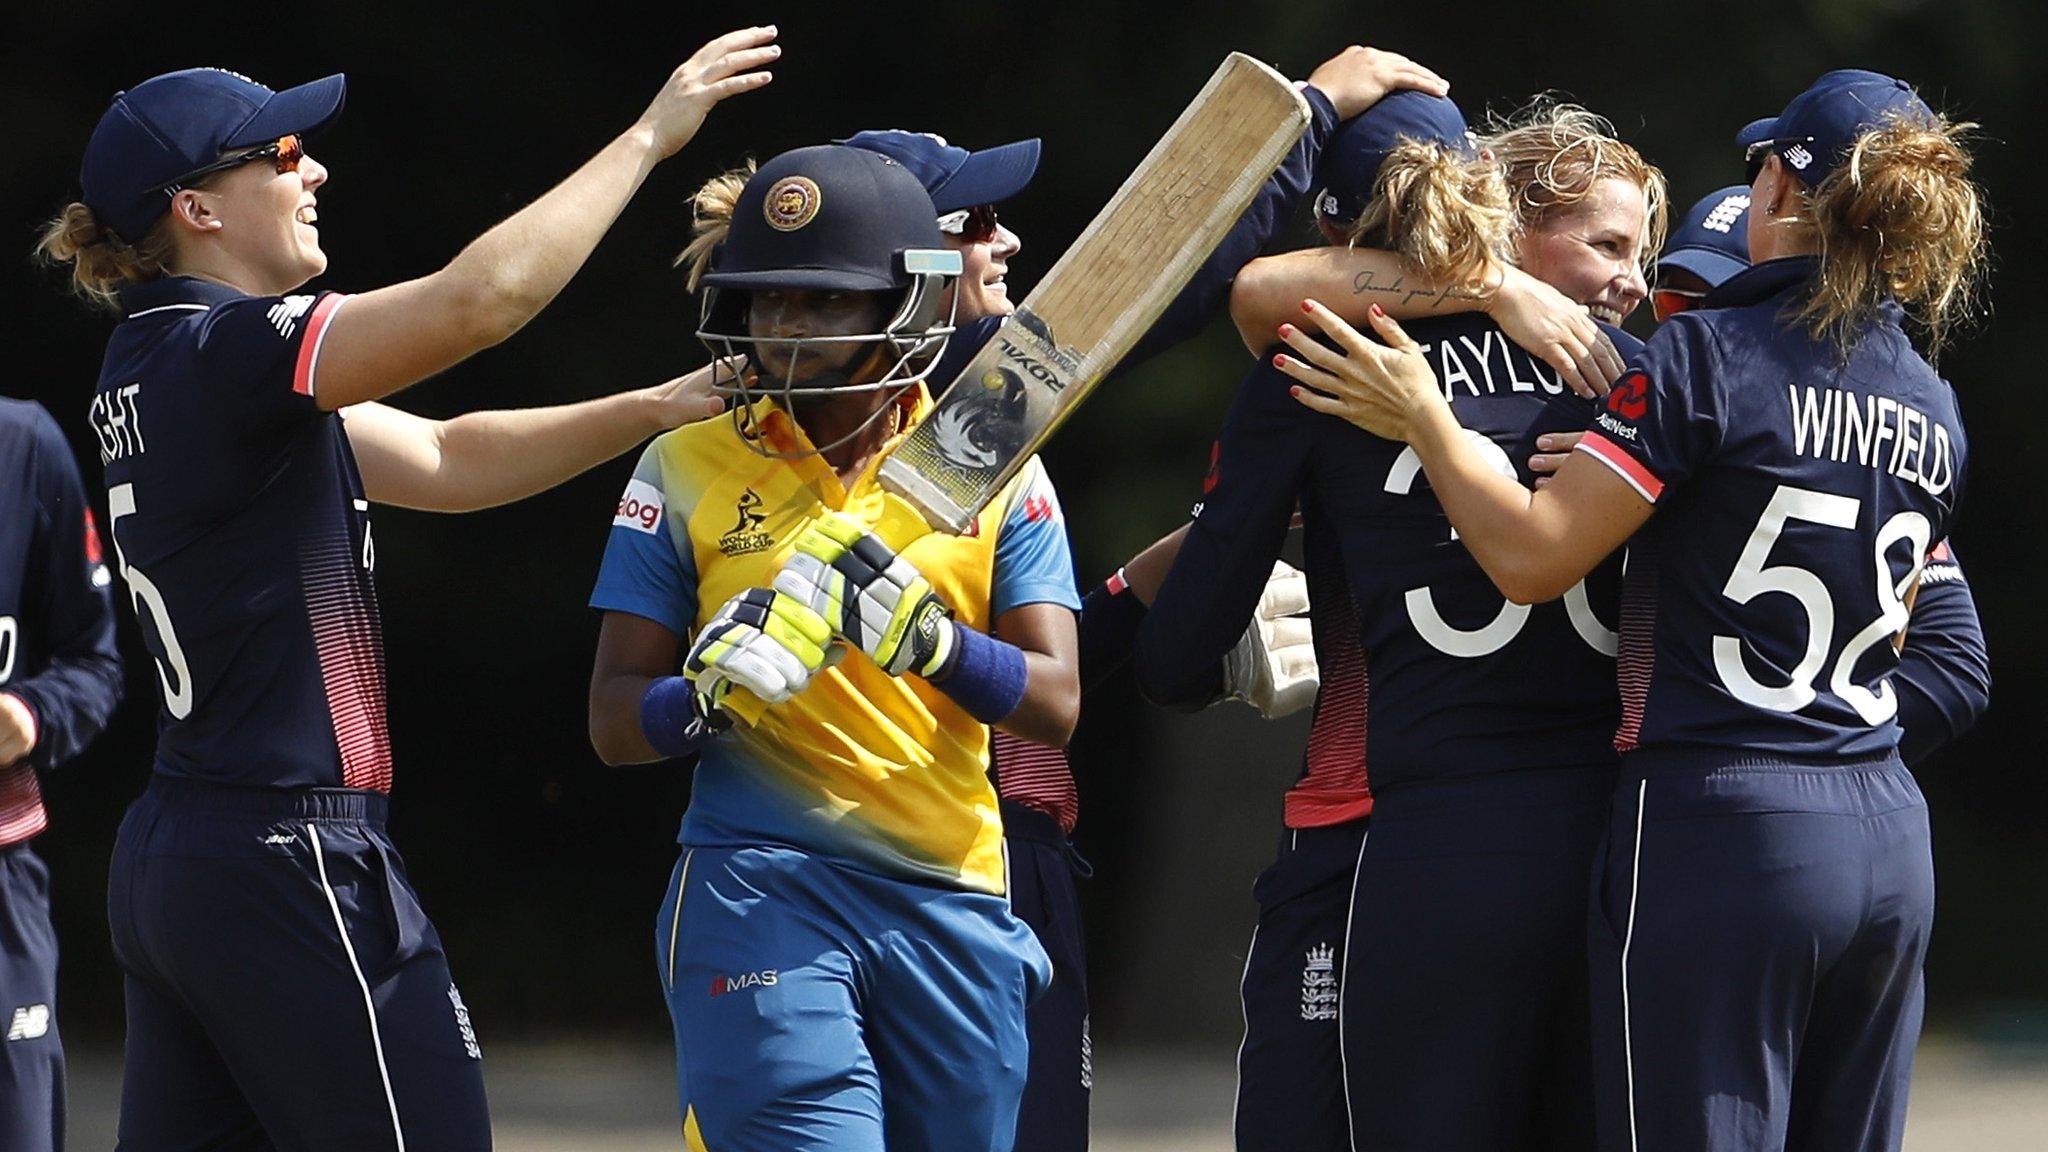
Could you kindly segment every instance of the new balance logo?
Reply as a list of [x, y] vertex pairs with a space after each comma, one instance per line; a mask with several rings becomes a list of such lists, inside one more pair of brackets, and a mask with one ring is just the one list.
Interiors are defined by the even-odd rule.
[[764, 987], [772, 987], [777, 984], [779, 975], [777, 970], [764, 970], [733, 976], [711, 978], [708, 994], [713, 997]]
[[35, 1040], [44, 1036], [49, 1032], [51, 1014], [48, 1006], [43, 1003], [14, 1008], [6, 1037], [7, 1042]]
[[1338, 1014], [1338, 979], [1334, 971], [1334, 948], [1326, 943], [1309, 948], [1305, 956], [1301, 994], [1301, 1019], [1305, 1021], [1334, 1021]]
[[1784, 152], [1785, 159], [1797, 170], [1803, 171], [1812, 164], [1814, 157], [1804, 146], [1796, 145]]
[[1750, 206], [1750, 197], [1746, 194], [1737, 193], [1724, 198], [1708, 215], [1702, 222], [1701, 227], [1707, 230], [1726, 234], [1731, 233], [1734, 224]]
[[295, 333], [298, 321], [312, 305], [315, 298], [311, 295], [296, 295], [285, 298], [270, 308], [267, 314], [269, 321], [279, 332], [281, 336], [288, 339]]

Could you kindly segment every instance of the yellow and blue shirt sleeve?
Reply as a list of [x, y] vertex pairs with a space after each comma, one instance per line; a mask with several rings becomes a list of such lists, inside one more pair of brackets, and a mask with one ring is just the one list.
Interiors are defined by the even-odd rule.
[[659, 440], [644, 452], [619, 501], [590, 605], [601, 610], [627, 612], [663, 625], [680, 637], [688, 637], [695, 625], [698, 606], [698, 579], [687, 537], [687, 509], [670, 509], [662, 475]]

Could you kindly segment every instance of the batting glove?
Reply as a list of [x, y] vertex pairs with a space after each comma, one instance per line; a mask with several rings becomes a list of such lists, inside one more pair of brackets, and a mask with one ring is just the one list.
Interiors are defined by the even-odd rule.
[[775, 579], [774, 588], [824, 617], [833, 633], [864, 652], [892, 677], [912, 672], [928, 678], [944, 666], [957, 645], [951, 611], [919, 571], [854, 518], [830, 513], [806, 528], [796, 541], [796, 552]]
[[684, 663], [684, 675], [692, 685], [699, 713], [712, 717], [734, 687], [744, 688], [766, 703], [782, 703], [804, 689], [816, 673], [830, 664], [831, 629], [825, 620], [801, 601], [761, 588], [750, 588], [730, 598], [700, 632]]
[[1303, 709], [1313, 701], [1319, 686], [1319, 671], [1313, 646], [1306, 581], [1301, 572], [1284, 562], [1276, 561], [1250, 625], [1225, 660], [1225, 688], [1229, 696], [1249, 703], [1268, 719], [1277, 719]]

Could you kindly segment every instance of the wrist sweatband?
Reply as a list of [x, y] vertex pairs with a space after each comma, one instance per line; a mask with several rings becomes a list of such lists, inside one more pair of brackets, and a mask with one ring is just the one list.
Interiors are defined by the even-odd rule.
[[1084, 693], [1128, 662], [1134, 650], [1139, 630], [1148, 611], [1124, 580], [1121, 568], [1108, 582], [1090, 592], [1084, 600], [1078, 628], [1080, 680]]
[[954, 630], [954, 651], [946, 665], [928, 680], [977, 719], [987, 724], [996, 724], [1009, 716], [1021, 703], [1027, 686], [1028, 668], [1022, 649], [977, 630], [948, 621]]
[[650, 745], [665, 756], [673, 758], [691, 755], [717, 734], [718, 729], [697, 710], [693, 685], [683, 676], [671, 676], [655, 679], [642, 696], [639, 712], [641, 730]]

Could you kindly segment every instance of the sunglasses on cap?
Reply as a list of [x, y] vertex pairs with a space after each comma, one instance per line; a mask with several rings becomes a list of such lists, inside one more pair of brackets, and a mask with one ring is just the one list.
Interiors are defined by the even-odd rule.
[[1747, 146], [1744, 153], [1746, 182], [1753, 185], [1763, 167], [1766, 157], [1780, 145], [1789, 144], [1805, 145], [1813, 142], [1814, 138], [1810, 136], [1805, 137], [1759, 140]]
[[941, 233], [960, 238], [963, 243], [971, 244], [987, 242], [993, 238], [998, 228], [998, 218], [995, 206], [985, 204], [948, 213], [939, 217], [937, 223]]
[[157, 186], [155, 190], [174, 192], [187, 185], [212, 174], [265, 158], [273, 158], [276, 173], [280, 175], [297, 171], [305, 153], [302, 137], [297, 134], [287, 134], [270, 144], [228, 155], [212, 163], [193, 170]]
[[1669, 288], [1655, 288], [1650, 294], [1655, 320], [1661, 324], [1672, 316], [1695, 308], [1707, 292]]

